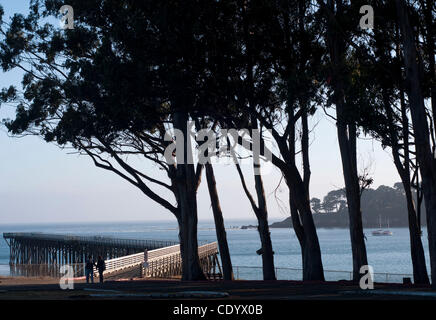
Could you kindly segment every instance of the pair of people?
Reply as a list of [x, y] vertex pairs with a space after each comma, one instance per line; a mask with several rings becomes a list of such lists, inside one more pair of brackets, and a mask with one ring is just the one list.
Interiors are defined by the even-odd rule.
[[94, 283], [94, 265], [97, 269], [99, 274], [99, 282], [103, 284], [103, 273], [106, 268], [105, 263], [101, 256], [98, 256], [98, 260], [95, 264], [91, 256], [88, 256], [88, 260], [86, 262], [85, 267], [86, 283], [89, 283], [89, 278], [91, 278], [91, 282]]

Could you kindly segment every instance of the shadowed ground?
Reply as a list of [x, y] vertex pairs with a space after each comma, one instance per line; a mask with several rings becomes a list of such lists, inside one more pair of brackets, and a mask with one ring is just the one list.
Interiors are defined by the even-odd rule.
[[309, 299], [313, 300], [324, 299], [340, 300], [359, 299], [367, 300], [372, 299], [407, 299], [436, 299], [436, 291], [432, 291], [429, 287], [416, 287], [412, 285], [388, 284], [381, 284], [375, 283], [374, 290], [361, 290], [359, 286], [348, 281], [338, 282], [327, 282], [323, 283], [315, 282], [287, 281], [247, 281], [183, 282], [175, 280], [137, 280], [120, 279], [106, 282], [102, 284], [87, 284], [82, 281], [75, 283], [74, 290], [61, 290], [58, 284], [24, 284], [18, 285], [3, 281], [0, 285], [0, 300], [31, 299], [60, 299], [72, 300], [129, 299], [219, 299]]

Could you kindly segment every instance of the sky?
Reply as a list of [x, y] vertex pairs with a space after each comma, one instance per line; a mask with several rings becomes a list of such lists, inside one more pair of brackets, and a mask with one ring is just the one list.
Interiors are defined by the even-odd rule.
[[[73, 150], [62, 149], [37, 137], [11, 138], [4, 128], [0, 128], [0, 224], [21, 223], [102, 222], [158, 220], [175, 220], [174, 216], [168, 211], [145, 196], [135, 187], [113, 173], [95, 167], [90, 158], [74, 154]], [[312, 127], [310, 153], [312, 175], [310, 189], [310, 196], [322, 199], [328, 191], [344, 186], [335, 122], [319, 110], [309, 122]], [[215, 171], [218, 191], [225, 220], [255, 220], [254, 214], [242, 189], [235, 167], [228, 164], [215, 164]], [[392, 160], [389, 149], [383, 150], [377, 141], [367, 138], [358, 140], [358, 168], [370, 167], [370, 172], [374, 180], [373, 188], [383, 185], [391, 186], [400, 180]], [[288, 190], [284, 182], [277, 188], [281, 175], [277, 169], [272, 168], [263, 176], [270, 220], [279, 221], [289, 216], [289, 210], [286, 203]], [[213, 220], [205, 176], [204, 176], [197, 195], [198, 205], [198, 215], [200, 220]], [[23, 0], [0, 0], [1, 5], [5, 8], [5, 19], [15, 12], [25, 12], [28, 2]], [[0, 73], [0, 88], [11, 85], [20, 85], [21, 77], [18, 72]], [[3, 105], [0, 109], [0, 119], [13, 117], [14, 109]], [[250, 174], [250, 166], [245, 166], [246, 180], [254, 193], [253, 180]], [[157, 170], [149, 165], [144, 165], [144, 170]], [[175, 203], [169, 194], [165, 194], [166, 198]], [[333, 115], [335, 110], [329, 110]], [[276, 196], [283, 202], [277, 201]]]

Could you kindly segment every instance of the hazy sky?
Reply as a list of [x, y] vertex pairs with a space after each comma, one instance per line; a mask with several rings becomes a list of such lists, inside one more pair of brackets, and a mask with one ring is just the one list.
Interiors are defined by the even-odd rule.
[[[0, 223], [28, 223], [101, 221], [156, 220], [174, 219], [172, 214], [146, 197], [136, 188], [112, 173], [95, 167], [88, 157], [71, 154], [72, 150], [63, 150], [36, 137], [10, 138], [3, 127], [0, 132]], [[335, 125], [321, 110], [311, 120], [311, 125], [316, 127], [311, 135], [311, 146], [310, 151], [312, 176], [311, 181], [311, 197], [322, 198], [329, 191], [344, 185]], [[231, 165], [217, 164], [215, 170], [218, 190], [225, 219], [254, 219], [254, 215], [243, 191], [235, 168]], [[358, 140], [359, 169], [372, 162], [373, 187], [383, 184], [391, 186], [400, 179], [392, 162], [389, 150], [383, 150], [378, 142], [370, 140]], [[265, 189], [268, 199], [269, 216], [272, 221], [282, 220], [288, 216], [287, 204], [281, 209], [274, 195], [274, 191], [280, 179], [280, 173], [275, 168], [268, 174], [264, 175]], [[204, 177], [198, 192], [198, 211], [199, 219], [213, 219], [206, 182]], [[5, 18], [15, 12], [24, 12], [28, 1], [2, 0], [1, 3], [5, 10]], [[17, 72], [3, 74], [0, 70], [0, 87], [8, 86], [12, 84], [19, 85], [21, 78]], [[13, 109], [7, 106], [0, 109], [0, 119], [13, 116]], [[283, 182], [277, 193], [283, 201], [287, 201], [287, 188]], [[246, 177], [252, 186], [250, 166], [246, 168]], [[157, 170], [148, 165], [143, 170]]]

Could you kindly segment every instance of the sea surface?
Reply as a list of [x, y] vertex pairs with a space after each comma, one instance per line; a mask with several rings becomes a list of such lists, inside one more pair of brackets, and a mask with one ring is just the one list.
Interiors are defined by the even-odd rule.
[[[39, 232], [60, 234], [112, 236], [118, 238], [168, 240], [178, 240], [177, 223], [172, 221], [146, 222], [88, 223], [42, 224], [0, 225], [0, 234], [7, 232]], [[398, 279], [404, 275], [412, 274], [408, 228], [391, 228], [392, 236], [378, 237], [370, 235], [373, 229], [365, 229], [367, 251], [369, 264], [373, 267], [373, 271], [380, 280], [391, 278], [395, 276], [386, 274], [398, 274]], [[235, 266], [235, 274], [238, 278], [249, 279], [262, 279], [261, 257], [255, 253], [261, 247], [257, 229], [239, 229], [234, 227], [249, 224], [255, 224], [254, 221], [234, 221], [226, 222], [227, 234], [233, 266]], [[326, 278], [332, 280], [349, 279], [352, 267], [350, 237], [348, 229], [317, 229], [322, 253], [323, 266], [326, 271]], [[271, 229], [271, 234], [278, 279], [298, 279], [301, 275], [301, 259], [299, 243], [292, 229]], [[217, 241], [213, 221], [200, 221], [198, 227], [198, 240]], [[9, 275], [9, 248], [1, 234], [0, 243], [0, 275]], [[427, 259], [428, 271], [429, 267], [427, 232], [424, 228], [422, 239]]]

